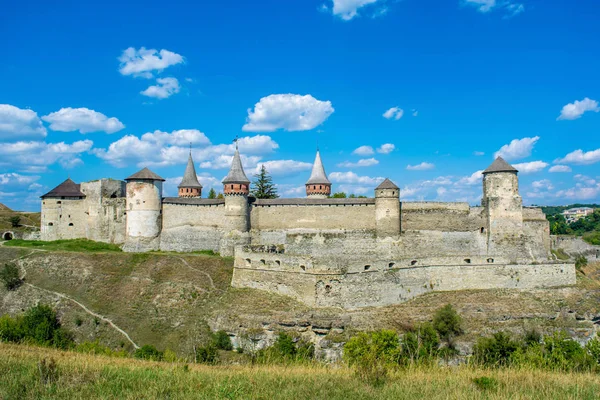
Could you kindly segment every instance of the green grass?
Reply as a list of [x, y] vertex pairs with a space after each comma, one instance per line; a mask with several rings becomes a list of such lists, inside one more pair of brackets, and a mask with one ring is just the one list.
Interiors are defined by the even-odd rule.
[[568, 254], [566, 254], [564, 250], [559, 248], [560, 249], [552, 249], [551, 251], [554, 256], [559, 260], [569, 260], [570, 258]]
[[[83, 399], [108, 398], [131, 399], [381, 399], [543, 399], [596, 399], [600, 388], [600, 376], [592, 374], [579, 374], [513, 369], [486, 370], [466, 367], [423, 367], [400, 370], [391, 374], [383, 385], [374, 387], [360, 381], [351, 369], [344, 367], [331, 368], [319, 365], [301, 366], [238, 366], [216, 367], [191, 364], [155, 362], [97, 356], [17, 345], [0, 344], [0, 398], [13, 399], [37, 399], [42, 398], [65, 399], [78, 398]], [[53, 359], [56, 367], [49, 367]]]
[[18, 247], [33, 248], [46, 250], [59, 251], [82, 252], [121, 252], [122, 250], [118, 245], [93, 241], [84, 239], [46, 241], [26, 240], [17, 239], [5, 242], [4, 246]]

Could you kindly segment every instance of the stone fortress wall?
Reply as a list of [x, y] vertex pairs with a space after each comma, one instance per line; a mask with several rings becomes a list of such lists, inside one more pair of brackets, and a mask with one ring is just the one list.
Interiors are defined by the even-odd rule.
[[[42, 198], [42, 240], [82, 238], [121, 244], [125, 251], [186, 251], [211, 250], [235, 257], [232, 283], [233, 287], [249, 287], [291, 296], [314, 307], [333, 306], [347, 308], [396, 304], [430, 291], [501, 288], [525, 289], [575, 284], [575, 265], [556, 261], [552, 256], [548, 222], [540, 209], [523, 207], [519, 194], [516, 170], [498, 159], [484, 173], [484, 193], [481, 207], [471, 207], [468, 203], [400, 202], [400, 189], [387, 179], [376, 189], [374, 198], [339, 199], [327, 198], [311, 189], [318, 185], [323, 188], [328, 182], [318, 154], [307, 198], [285, 199], [255, 199], [248, 196], [248, 185], [237, 150], [231, 170], [224, 183], [225, 199], [208, 199], [190, 196], [185, 186], [179, 188], [180, 197], [162, 198], [162, 179], [147, 168], [127, 178], [126, 182], [103, 179], [82, 184], [69, 195], [61, 196], [60, 186]], [[191, 183], [200, 196], [201, 191], [190, 156], [184, 180]]]

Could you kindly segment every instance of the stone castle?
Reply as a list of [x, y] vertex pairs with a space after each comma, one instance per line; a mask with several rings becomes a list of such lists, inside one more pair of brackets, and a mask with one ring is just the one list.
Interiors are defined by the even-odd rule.
[[122, 181], [105, 179], [78, 184], [68, 179], [42, 197], [41, 239], [46, 240], [84, 238], [123, 245], [125, 251], [136, 252], [157, 250], [185, 252], [208, 250], [235, 257], [232, 286], [259, 289], [293, 297], [312, 307], [331, 307], [352, 308], [397, 304], [431, 291], [504, 288], [525, 289], [575, 284], [575, 266], [556, 261], [552, 256], [548, 222], [540, 208], [523, 207], [518, 188], [518, 171], [499, 157], [483, 173], [483, 195], [481, 206], [472, 207], [465, 203], [421, 202], [401, 202], [399, 187], [386, 178], [375, 190], [374, 198], [329, 198], [331, 187], [318, 150], [304, 198], [257, 199], [250, 195], [250, 183], [243, 168], [237, 147], [228, 173], [223, 182], [223, 199], [202, 198], [202, 186], [198, 181], [191, 152], [177, 197], [162, 197], [163, 178], [145, 168]]

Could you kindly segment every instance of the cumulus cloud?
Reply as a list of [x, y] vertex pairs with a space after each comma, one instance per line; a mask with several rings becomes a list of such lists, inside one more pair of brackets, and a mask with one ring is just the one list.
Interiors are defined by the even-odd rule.
[[419, 171], [426, 170], [430, 170], [435, 168], [435, 165], [431, 163], [426, 162], [422, 162], [422, 163], [415, 165], [407, 165], [406, 169], [408, 170]]
[[512, 165], [521, 173], [524, 174], [536, 173], [546, 168], [549, 164], [545, 162], [541, 161], [533, 161], [531, 162], [521, 163]]
[[549, 172], [554, 173], [561, 173], [572, 172], [572, 171], [571, 167], [564, 165], [553, 165], [549, 170]]
[[468, 176], [460, 178], [457, 182], [458, 185], [463, 186], [472, 186], [476, 185], [481, 184], [483, 177], [483, 170], [479, 170]]
[[509, 18], [517, 15], [525, 11], [525, 7], [522, 3], [518, 3], [511, 0], [463, 0], [464, 4], [475, 7], [479, 12], [483, 13], [487, 13], [496, 10], [500, 10], [504, 12], [505, 18]]
[[553, 190], [554, 186], [551, 181], [547, 179], [546, 179], [541, 180], [532, 182], [531, 186], [535, 189], [538, 190]]
[[386, 143], [386, 144], [381, 145], [377, 150], [378, 153], [383, 154], [388, 154], [395, 150], [395, 145], [390, 143]]
[[536, 143], [540, 139], [539, 135], [534, 137], [527, 137], [520, 139], [513, 139], [510, 143], [503, 146], [495, 153], [494, 158], [499, 156], [507, 160], [512, 160], [521, 159], [530, 156], [532, 152], [532, 150]]
[[150, 97], [161, 99], [167, 98], [174, 94], [178, 93], [180, 89], [179, 81], [173, 77], [167, 77], [165, 78], [158, 78], [156, 81], [158, 85], [152, 85], [140, 93], [145, 96]]
[[349, 161], [346, 161], [338, 164], [338, 167], [350, 168], [357, 167], [367, 167], [375, 165], [376, 165], [380, 162], [376, 159], [374, 158], [370, 158], [368, 159], [361, 159], [354, 163]]
[[392, 107], [385, 112], [383, 113], [383, 117], [387, 119], [393, 119], [397, 120], [401, 119], [404, 113], [404, 110], [398, 107]]
[[[160, 131], [149, 132], [139, 137], [132, 135], [128, 135], [110, 144], [107, 149], [95, 149], [94, 154], [112, 165], [119, 167], [124, 167], [132, 163], [138, 166], [163, 166], [181, 164], [186, 162], [189, 151], [189, 143], [193, 143], [192, 153], [195, 161], [202, 162], [203, 168], [228, 168], [231, 162], [231, 158], [235, 150], [235, 144], [224, 144], [212, 145], [204, 133], [194, 129], [172, 131], [171, 133]], [[249, 158], [250, 155], [262, 155], [270, 153], [280, 146], [268, 136], [259, 135], [251, 137], [243, 137], [238, 140], [238, 145], [242, 154], [242, 160], [247, 159], [253, 168], [262, 157]]]
[[32, 186], [36, 181], [40, 179], [40, 176], [23, 175], [16, 173], [5, 173], [0, 175], [0, 185], [5, 185], [10, 186], [14, 185], [21, 186]]
[[47, 132], [36, 112], [26, 109], [21, 109], [12, 105], [6, 104], [0, 104], [0, 140], [35, 138], [42, 138], [46, 136]]
[[352, 152], [352, 154], [362, 156], [366, 156], [373, 155], [375, 152], [373, 148], [374, 147], [364, 145], [357, 148]]
[[[321, 5], [323, 10], [331, 10], [332, 14], [346, 21], [348, 21], [359, 15], [358, 10], [368, 5], [371, 5], [379, 1], [384, 2], [379, 0], [331, 0], [332, 4], [331, 8], [325, 4]], [[388, 10], [384, 7], [383, 9], [377, 10], [375, 16], [383, 15]], [[385, 10], [383, 12], [380, 10]]]
[[88, 152], [92, 147], [94, 143], [90, 140], [84, 140], [68, 144], [63, 142], [55, 143], [35, 142], [37, 141], [26, 142], [22, 141], [11, 143], [7, 143], [0, 146], [0, 166], [23, 167], [27, 167], [38, 172], [43, 172], [48, 166], [57, 162], [64, 168], [71, 168], [84, 162], [79, 158], [82, 153]]
[[69, 108], [62, 108], [58, 111], [54, 112], [42, 117], [42, 120], [50, 123], [49, 129], [56, 131], [67, 132], [79, 130], [82, 134], [101, 131], [111, 134], [120, 131], [126, 127], [115, 117], [109, 118], [103, 114], [87, 108]]
[[354, 184], [373, 185], [378, 184], [385, 179], [381, 177], [360, 176], [355, 173], [351, 171], [347, 172], [333, 172], [329, 175], [329, 179], [333, 182], [338, 183]]
[[599, 112], [600, 108], [598, 102], [594, 100], [590, 99], [586, 97], [582, 100], [573, 102], [566, 105], [562, 108], [561, 113], [557, 119], [558, 120], [574, 120], [579, 118], [586, 112]]
[[155, 72], [160, 72], [170, 66], [185, 62], [183, 56], [165, 49], [158, 51], [155, 49], [147, 49], [143, 46], [138, 50], [132, 47], [125, 50], [118, 59], [120, 63], [119, 72], [123, 75], [132, 75], [137, 77], [152, 78]]
[[305, 190], [306, 190], [305, 186], [300, 186], [285, 184], [276, 184], [277, 188], [279, 192], [282, 197], [300, 197], [304, 195], [305, 195]]
[[592, 151], [585, 152], [580, 149], [567, 154], [564, 158], [556, 160], [555, 163], [579, 164], [580, 165], [592, 164], [596, 163], [600, 161], [600, 148]]
[[281, 129], [288, 131], [301, 131], [310, 130], [322, 124], [334, 111], [330, 101], [322, 101], [315, 99], [312, 95], [285, 94], [275, 94], [261, 98], [259, 102], [255, 104], [254, 109], [248, 109], [248, 115], [246, 119], [246, 123], [242, 128], [243, 131], [255, 132], [271, 132]]
[[312, 164], [310, 163], [292, 160], [273, 160], [271, 161], [259, 162], [254, 171], [254, 175], [260, 173], [261, 167], [264, 166], [269, 173], [274, 176], [283, 176], [292, 175], [299, 172], [303, 171], [307, 171], [312, 168]]

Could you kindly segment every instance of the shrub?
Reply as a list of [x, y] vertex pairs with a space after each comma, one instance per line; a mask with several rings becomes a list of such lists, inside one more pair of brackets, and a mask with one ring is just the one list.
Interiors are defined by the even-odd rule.
[[230, 351], [233, 350], [233, 346], [231, 340], [229, 336], [224, 330], [220, 330], [213, 334], [212, 341], [216, 348], [222, 350]]
[[450, 303], [435, 312], [433, 323], [433, 327], [439, 333], [440, 338], [448, 342], [454, 337], [462, 334], [462, 319], [460, 316]]
[[474, 347], [473, 355], [476, 362], [486, 366], [496, 367], [509, 365], [512, 354], [516, 352], [520, 347], [518, 342], [512, 340], [509, 334], [504, 332], [496, 332], [492, 337], [479, 339]]
[[17, 289], [22, 283], [22, 279], [20, 278], [19, 269], [15, 264], [9, 263], [4, 265], [4, 266], [0, 271], [0, 279], [4, 284], [5, 288], [10, 291]]
[[16, 228], [20, 226], [21, 217], [19, 216], [11, 216], [9, 220], [13, 228]]
[[523, 337], [524, 346], [527, 347], [538, 345], [541, 343], [542, 337], [540, 333], [535, 329], [531, 329], [531, 330], [526, 331]]
[[592, 356], [586, 352], [582, 346], [577, 342], [571, 339], [564, 331], [556, 332], [544, 338], [544, 346], [547, 364], [551, 368], [566, 370], [573, 370], [578, 371], [591, 370], [595, 366], [596, 362]]
[[212, 343], [208, 345], [203, 347], [198, 347], [196, 350], [196, 362], [206, 364], [215, 364], [218, 362], [219, 356], [217, 349]]
[[578, 271], [580, 271], [586, 266], [588, 262], [586, 257], [581, 255], [579, 256], [577, 256], [575, 260], [575, 266]]
[[18, 342], [24, 337], [24, 333], [22, 329], [22, 325], [19, 317], [13, 318], [8, 315], [0, 316], [0, 341], [9, 342]]
[[134, 357], [140, 359], [155, 361], [161, 361], [163, 357], [163, 353], [158, 350], [152, 345], [145, 345], [140, 348], [136, 349], [134, 353]]
[[57, 318], [56, 312], [48, 306], [42, 305], [38, 305], [28, 310], [24, 315], [13, 318], [7, 315], [0, 318], [0, 339], [12, 342], [26, 342], [43, 346], [55, 347], [65, 349], [72, 347], [75, 344], [71, 333], [62, 328]]
[[498, 386], [498, 382], [495, 378], [483, 376], [484, 377], [473, 378], [473, 382], [476, 386], [479, 389], [483, 391], [491, 391], [496, 390]]
[[179, 360], [176, 353], [172, 350], [167, 348], [164, 352], [163, 355], [163, 361], [173, 363], [179, 361]]
[[389, 330], [381, 330], [369, 333], [360, 333], [348, 341], [344, 347], [344, 351], [343, 355], [348, 364], [356, 368], [357, 375], [363, 380], [368, 382], [373, 385], [378, 385], [384, 382], [391, 366], [398, 363], [400, 356], [400, 342], [396, 332]]
[[431, 360], [437, 356], [440, 342], [437, 331], [433, 327], [432, 323], [423, 323], [416, 328], [414, 332], [409, 332], [405, 334], [402, 340], [402, 359], [413, 362], [419, 362]]
[[92, 342], [88, 341], [83, 342], [79, 344], [75, 347], [75, 351], [88, 354], [103, 355], [111, 355], [112, 351], [111, 349], [107, 347], [100, 344], [98, 340]]

